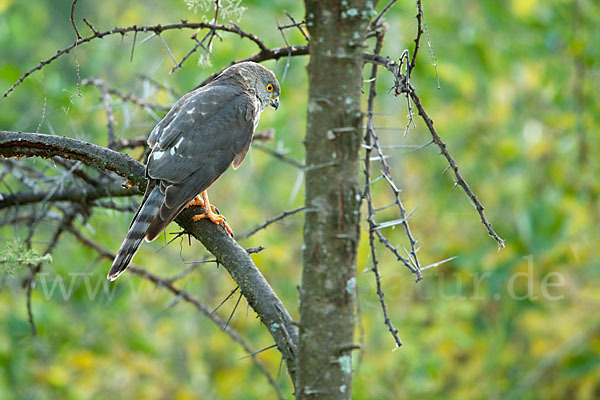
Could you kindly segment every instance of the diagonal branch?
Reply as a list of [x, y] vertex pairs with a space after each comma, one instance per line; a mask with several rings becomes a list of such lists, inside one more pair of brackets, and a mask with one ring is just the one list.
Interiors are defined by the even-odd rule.
[[490, 236], [496, 240], [500, 248], [505, 248], [505, 241], [495, 232], [484, 214], [484, 207], [480, 202], [460, 172], [457, 163], [449, 153], [447, 149], [446, 145], [438, 134], [433, 124], [433, 120], [429, 116], [425, 110], [413, 86], [408, 83], [408, 91], [413, 102], [417, 108], [419, 115], [422, 117], [428, 128], [435, 144], [440, 148], [442, 154], [446, 159], [456, 178], [456, 184], [460, 185], [473, 203], [480, 217], [482, 223], [486, 228]]
[[[365, 190], [363, 195], [367, 202], [367, 206], [368, 212], [367, 221], [369, 225], [369, 244], [373, 266], [371, 270], [374, 274], [376, 283], [378, 297], [381, 305], [384, 322], [398, 347], [403, 345], [398, 335], [398, 331], [394, 326], [388, 314], [387, 305], [384, 299], [384, 293], [382, 288], [381, 277], [379, 270], [379, 265], [375, 243], [375, 228], [376, 224], [374, 218], [375, 211], [373, 207], [371, 192], [371, 166], [370, 157], [373, 147], [373, 141], [375, 134], [373, 124], [373, 118], [374, 102], [376, 94], [377, 64], [372, 64], [371, 70], [367, 108], [367, 128], [365, 133], [364, 140], [366, 146], [364, 163], [365, 185]], [[378, 31], [376, 37], [375, 54], [379, 53], [383, 43], [383, 32]], [[408, 267], [412, 267], [409, 262]]]
[[[232, 328], [228, 326], [224, 320], [212, 311], [205, 305], [185, 291], [175, 286], [171, 280], [167, 280], [149, 272], [141, 267], [130, 265], [128, 270], [133, 274], [150, 281], [159, 288], [164, 288], [174, 294], [175, 296], [193, 305], [199, 311], [212, 321], [235, 342], [239, 344], [248, 354], [246, 357], [252, 357], [255, 364], [264, 375], [276, 391], [280, 399], [284, 398], [275, 381], [263, 363], [255, 357], [256, 352], [252, 351], [248, 343]], [[66, 229], [75, 236], [75, 238], [86, 246], [93, 249], [103, 258], [112, 261], [116, 255], [82, 234], [80, 231], [69, 225]]]
[[[90, 79], [85, 79], [80, 83], [84, 86], [89, 85], [93, 85], [97, 86], [101, 89], [103, 96], [103, 102], [105, 102], [105, 95], [113, 95], [119, 98], [124, 101], [128, 101], [143, 108], [149, 108], [156, 111], [165, 112], [169, 111], [170, 107], [157, 104], [151, 103], [143, 99], [121, 92], [117, 90], [106, 86], [103, 80], [99, 78], [94, 78]], [[115, 149], [112, 146], [111, 149]]]
[[[460, 172], [456, 162], [448, 151], [446, 145], [442, 140], [434, 126], [433, 121], [426, 112], [414, 87], [405, 79], [400, 79], [399, 82], [405, 82], [405, 86], [396, 88], [397, 93], [403, 93], [407, 92], [417, 108], [419, 114], [424, 121], [432, 137], [434, 143], [439, 147], [442, 154], [446, 159], [456, 178], [456, 184], [461, 186], [474, 205], [480, 217], [482, 223], [491, 237], [496, 240], [500, 248], [505, 248], [504, 240], [495, 232], [484, 214], [484, 208]], [[394, 74], [397, 78], [399, 74], [399, 67], [398, 63], [388, 57], [382, 56], [377, 54], [363, 53], [363, 57], [364, 61], [382, 66]]]
[[289, 216], [297, 213], [302, 211], [306, 211], [306, 207], [302, 206], [289, 211], [285, 211], [277, 216], [269, 219], [264, 223], [238, 236], [238, 238], [245, 239], [249, 237], [259, 231], [265, 228], [271, 224], [279, 221]]
[[293, 382], [295, 381], [296, 361], [296, 353], [298, 338], [297, 328], [291, 317], [275, 293], [256, 266], [247, 251], [242, 247], [221, 227], [205, 219], [193, 223], [193, 216], [199, 212], [195, 207], [188, 207], [174, 220], [184, 229], [203, 244], [208, 251], [213, 254], [220, 264], [224, 266], [234, 280], [239, 285], [243, 295], [265, 325], [275, 341], [286, 362], [287, 368]]
[[[175, 220], [187, 232], [201, 242], [227, 270], [237, 284], [250, 305], [258, 315], [275, 341], [285, 360], [292, 382], [295, 382], [296, 360], [296, 352], [298, 340], [298, 330], [291, 317], [282, 303], [256, 266], [247, 251], [236, 242], [223, 228], [205, 220], [193, 223], [194, 208], [190, 207], [182, 212]], [[0, 156], [8, 157], [23, 156], [34, 156], [49, 157], [59, 155], [68, 159], [78, 160], [101, 169], [108, 169], [127, 179], [138, 188], [145, 188], [144, 166], [126, 155], [92, 144], [69, 138], [39, 134], [15, 132], [0, 132]]]
[[[249, 57], [233, 62], [231, 65], [242, 62], [251, 61], [259, 63], [268, 60], [277, 60], [283, 57], [299, 56], [308, 55], [309, 53], [309, 46], [285, 46], [271, 49], [265, 49], [258, 52]], [[214, 73], [201, 82], [196, 88], [203, 86], [213, 80], [216, 76], [220, 74], [221, 71]]]

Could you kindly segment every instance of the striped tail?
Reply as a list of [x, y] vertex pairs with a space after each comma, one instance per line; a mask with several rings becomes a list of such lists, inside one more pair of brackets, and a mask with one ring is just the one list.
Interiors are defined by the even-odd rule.
[[146, 232], [152, 221], [158, 213], [165, 196], [160, 192], [158, 185], [147, 195], [135, 216], [130, 226], [129, 232], [124, 240], [108, 274], [107, 279], [113, 281], [119, 277], [127, 268], [131, 260], [137, 251], [146, 234]]

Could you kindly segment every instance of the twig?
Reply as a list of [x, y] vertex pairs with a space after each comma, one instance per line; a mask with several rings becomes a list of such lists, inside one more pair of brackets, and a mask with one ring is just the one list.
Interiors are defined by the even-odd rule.
[[[277, 345], [285, 360], [292, 382], [295, 382], [298, 329], [283, 304], [255, 265], [247, 250], [238, 245], [222, 227], [206, 220], [193, 221], [193, 215], [197, 214], [197, 207], [188, 207], [175, 220], [184, 230], [199, 240], [227, 271], [239, 286], [245, 298], [258, 315]], [[143, 165], [124, 154], [73, 139], [49, 135], [0, 131], [0, 156], [50, 156], [58, 155], [68, 158], [78, 160], [97, 167], [111, 170], [128, 179], [132, 184], [145, 189], [146, 183]]]
[[107, 147], [110, 149], [114, 149], [115, 141], [115, 136], [114, 127], [115, 121], [111, 98], [110, 93], [105, 83], [102, 79], [98, 78], [95, 78], [81, 81], [83, 86], [90, 84], [94, 85], [100, 89], [102, 95], [102, 99], [104, 107], [106, 112], [107, 120], [107, 125], [108, 143]]
[[85, 18], [83, 18], [83, 21], [89, 28], [94, 34], [98, 34], [99, 33], [91, 23], [90, 21], [89, 21]]
[[398, 1], [396, 0], [391, 0], [372, 21], [370, 24], [368, 29], [371, 31], [376, 29], [379, 25], [380, 21], [383, 17], [386, 12]]
[[417, 55], [419, 48], [420, 41], [423, 30], [422, 24], [423, 14], [422, 0], [417, 0], [416, 2], [417, 10], [418, 12], [416, 16], [417, 20], [417, 34], [414, 40], [415, 46], [410, 63], [408, 63], [407, 68], [407, 74], [410, 78], [413, 68], [414, 70]]
[[253, 143], [253, 147], [262, 151], [278, 159], [299, 169], [304, 169], [305, 165], [293, 159], [286, 156], [280, 152], [271, 149], [261, 144], [257, 143]]
[[30, 325], [32, 333], [32, 336], [37, 336], [37, 330], [32, 310], [31, 299], [31, 294], [33, 286], [33, 281], [31, 280], [26, 287], [26, 306], [28, 317], [28, 321]]
[[267, 219], [266, 222], [240, 235], [236, 236], [241, 239], [245, 239], [249, 237], [262, 229], [264, 229], [271, 224], [281, 220], [289, 216], [297, 213], [301, 211], [305, 211], [307, 207], [303, 206], [289, 211], [285, 211], [281, 214], [275, 217]]
[[78, 203], [88, 203], [101, 198], [110, 197], [126, 197], [142, 193], [141, 192], [123, 187], [120, 183], [116, 182], [100, 187], [86, 185], [82, 187], [76, 187], [72, 186], [61, 189], [46, 191], [36, 191], [20, 192], [3, 196], [0, 200], [0, 209], [45, 201], [53, 202], [60, 201], [66, 201]]
[[171, 74], [175, 72], [178, 69], [182, 67], [184, 62], [194, 53], [196, 52], [199, 47], [203, 47], [204, 49], [208, 51], [204, 46], [202, 41], [196, 40], [196, 43], [194, 47], [187, 52], [184, 56], [176, 65], [171, 68], [170, 72]]
[[[399, 221], [403, 226], [407, 237], [410, 243], [410, 256], [407, 258], [403, 257], [389, 242], [379, 230], [377, 225], [374, 220], [374, 216], [370, 214], [371, 222], [376, 225], [371, 226], [371, 230], [375, 230], [375, 233], [381, 243], [382, 243], [396, 256], [397, 260], [402, 262], [408, 268], [417, 276], [417, 281], [422, 279], [416, 246], [417, 242], [412, 235], [408, 220], [409, 217], [400, 198], [400, 192], [393, 180], [391, 174], [391, 170], [381, 149], [373, 124], [372, 103], [367, 125], [367, 132], [369, 141], [364, 141], [368, 152], [366, 160], [370, 160], [371, 149], [375, 149], [377, 153], [377, 158], [380, 162], [382, 169], [382, 175], [387, 182], [394, 195], [394, 203], [399, 209], [401, 218]], [[370, 82], [370, 96], [373, 91], [373, 101], [376, 93], [373, 85], [376, 79], [376, 70], [373, 70]], [[380, 50], [382, 38], [385, 33], [385, 28], [378, 32], [377, 41]], [[367, 187], [370, 192], [370, 181], [367, 179]], [[374, 52], [378, 55], [379, 51]], [[378, 46], [376, 43], [376, 50]]]
[[[41, 270], [43, 263], [39, 263], [36, 265], [31, 265], [29, 269], [29, 273], [28, 277], [24, 279], [22, 285], [26, 290], [26, 303], [28, 318], [32, 331], [33, 336], [37, 336], [37, 330], [32, 310], [31, 297], [32, 290], [34, 283], [35, 277]], [[58, 243], [58, 241], [63, 232], [71, 226], [77, 213], [75, 208], [71, 208], [64, 214], [60, 223], [56, 229], [51, 239], [44, 252], [44, 255], [50, 254]]]
[[311, 42], [308, 36], [304, 30], [302, 29], [302, 25], [304, 25], [306, 21], [296, 22], [292, 15], [289, 12], [285, 11], [284, 12], [288, 18], [292, 21], [292, 24], [282, 26], [281, 29], [286, 29], [292, 27], [297, 27], [301, 34], [303, 35], [307, 42]]
[[[453, 171], [457, 180], [457, 184], [461, 186], [467, 195], [474, 204], [480, 217], [482, 223], [485, 227], [491, 237], [495, 239], [501, 249], [505, 247], [504, 240], [495, 232], [485, 216], [484, 212], [484, 208], [475, 195], [468, 184], [461, 175], [456, 162], [449, 153], [441, 138], [434, 127], [433, 122], [425, 110], [413, 86], [409, 83], [406, 87], [400, 89], [400, 92], [407, 91], [429, 130], [434, 143], [438, 146], [449, 164], [449, 166]], [[383, 57], [378, 54], [363, 53], [363, 59], [368, 62], [383, 66], [389, 71], [396, 75], [398, 66], [396, 62], [387, 57]]]
[[397, 260], [401, 262], [415, 274], [417, 275], [416, 281], [422, 280], [422, 275], [420, 269], [413, 265], [410, 258], [403, 257], [398, 251], [398, 249], [392, 245], [386, 237], [377, 229], [373, 229], [378, 239], [397, 259]]
[[[28, 77], [36, 71], [40, 70], [45, 66], [51, 63], [62, 56], [67, 54], [77, 46], [90, 42], [95, 39], [102, 38], [109, 35], [119, 34], [123, 35], [130, 32], [152, 32], [157, 35], [164, 31], [176, 29], [211, 29], [229, 32], [237, 34], [241, 37], [250, 39], [257, 44], [260, 49], [260, 54], [262, 54], [263, 60], [273, 58], [279, 58], [280, 56], [277, 49], [268, 49], [260, 39], [255, 35], [245, 31], [236, 26], [218, 25], [203, 23], [189, 23], [185, 20], [180, 23], [164, 25], [142, 26], [117, 27], [110, 30], [100, 32], [96, 31], [91, 35], [87, 37], [79, 39], [70, 45], [57, 51], [54, 55], [42, 61], [22, 75], [9, 89], [4, 92], [3, 97], [7, 97], [10, 93]], [[308, 50], [306, 48], [306, 55]]]
[[78, 40], [82, 39], [81, 35], [80, 35], [78, 30], [74, 21], [74, 12], [76, 4], [78, 0], [73, 0], [72, 2], [70, 14], [70, 21], [76, 34]]
[[[155, 284], [157, 288], [163, 288], [171, 292], [177, 297], [193, 305], [199, 311], [213, 322], [235, 342], [239, 344], [248, 354], [252, 354], [253, 352], [247, 342], [241, 337], [237, 331], [227, 326], [225, 321], [217, 315], [212, 313], [208, 307], [190, 295], [185, 291], [178, 288], [172, 283], [153, 274], [144, 269], [134, 265], [130, 265], [128, 270], [132, 273]], [[70, 228], [67, 230], [74, 235], [76, 239], [86, 246], [95, 250], [101, 257], [110, 261], [114, 259], [115, 255], [95, 242], [86, 237], [76, 229]], [[266, 367], [255, 356], [251, 355], [255, 364], [267, 379], [280, 398], [284, 398], [278, 386]]]
[[482, 223], [486, 228], [490, 236], [496, 240], [500, 248], [505, 248], [505, 241], [493, 230], [492, 226], [487, 219], [484, 213], [484, 207], [479, 201], [477, 197], [473, 192], [468, 184], [465, 180], [460, 172], [456, 162], [448, 151], [446, 145], [438, 134], [434, 126], [433, 121], [426, 112], [413, 86], [409, 84], [408, 90], [412, 100], [416, 107], [420, 116], [422, 117], [428, 128], [435, 144], [439, 147], [442, 154], [446, 159], [454, 173], [456, 180], [456, 184], [460, 185], [473, 203], [480, 217]]
[[[369, 242], [373, 265], [372, 270], [375, 276], [378, 297], [380, 302], [385, 323], [395, 342], [398, 347], [402, 346], [402, 342], [398, 336], [398, 331], [393, 325], [388, 315], [378, 267], [378, 261], [376, 249], [374, 241], [374, 228], [375, 226], [373, 206], [371, 196], [370, 172], [371, 170], [370, 159], [370, 155], [372, 147], [372, 139], [374, 135], [373, 128], [373, 117], [374, 101], [376, 94], [376, 87], [377, 65], [373, 64], [371, 71], [367, 111], [367, 127], [364, 139], [366, 146], [364, 164], [364, 170], [366, 182], [364, 196], [367, 200], [368, 214], [367, 220], [369, 224]], [[376, 37], [375, 54], [377, 54], [381, 51], [383, 39], [383, 33], [379, 30]]]
[[[399, 207], [403, 227], [404, 225], [406, 236], [409, 240], [411, 249], [410, 252], [411, 256], [408, 262], [414, 266], [410, 269], [417, 275], [417, 281], [421, 280], [422, 276], [416, 248], [417, 242], [412, 235], [408, 221], [410, 215], [407, 215], [405, 208], [400, 198], [400, 191], [397, 187], [390, 176], [391, 172], [386, 160], [382, 158], [381, 162], [384, 167], [383, 175], [388, 182], [388, 186], [392, 189], [395, 200], [395, 204]], [[377, 144], [376, 149], [380, 150]]]

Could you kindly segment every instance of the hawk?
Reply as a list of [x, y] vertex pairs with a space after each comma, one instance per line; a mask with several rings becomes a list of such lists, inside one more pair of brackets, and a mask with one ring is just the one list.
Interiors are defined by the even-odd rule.
[[143, 200], [132, 221], [127, 235], [106, 278], [112, 281], [125, 271], [144, 238], [148, 241], [154, 240], [187, 205], [201, 205], [206, 213], [195, 216], [194, 221], [208, 217], [212, 222], [223, 225], [231, 233], [222, 216], [215, 213], [215, 208], [210, 205], [206, 189], [232, 165], [236, 170], [245, 158], [262, 111], [269, 105], [277, 109], [280, 86], [274, 74], [262, 65], [252, 62], [242, 62], [229, 67], [208, 84], [184, 95], [155, 127], [147, 139], [151, 150], [146, 167], [146, 175], [149, 181]]

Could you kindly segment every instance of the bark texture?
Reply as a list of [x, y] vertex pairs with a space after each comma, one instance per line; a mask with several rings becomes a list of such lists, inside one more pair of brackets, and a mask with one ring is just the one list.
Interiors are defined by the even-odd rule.
[[359, 158], [362, 116], [360, 108], [363, 64], [362, 45], [375, 2], [369, 1], [329, 1], [305, 0], [307, 26], [310, 34], [310, 61], [308, 66], [309, 94], [306, 140], [306, 219], [304, 233], [304, 261], [300, 301], [301, 318], [296, 393], [297, 399], [351, 399], [352, 359], [355, 303], [356, 263], [360, 217]]

